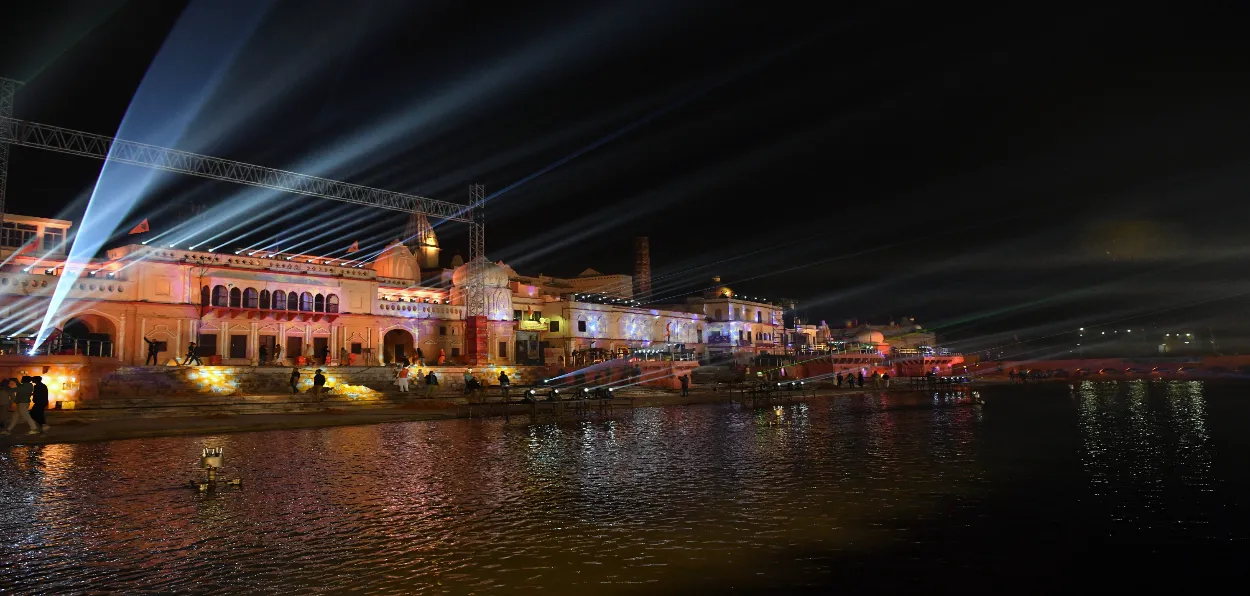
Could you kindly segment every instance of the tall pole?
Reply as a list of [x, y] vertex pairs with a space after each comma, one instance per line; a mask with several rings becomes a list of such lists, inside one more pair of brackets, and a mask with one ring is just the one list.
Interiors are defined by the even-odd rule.
[[[0, 224], [2, 224], [6, 210], [6, 194], [10, 147], [10, 127], [0, 127]], [[12, 118], [13, 114], [15, 92], [22, 83], [11, 79], [0, 78], [0, 119]]]

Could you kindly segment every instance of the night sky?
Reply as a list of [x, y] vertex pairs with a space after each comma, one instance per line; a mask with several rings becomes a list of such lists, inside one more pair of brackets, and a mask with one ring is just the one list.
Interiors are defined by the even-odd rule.
[[[1246, 330], [1248, 252], [1242, 227], [1250, 214], [1250, 61], [1238, 12], [1215, 5], [1164, 11], [1086, 5], [1078, 12], [1045, 5], [960, 11], [879, 3], [861, 12], [817, 12], [808, 4], [698, 2], [518, 3], [511, 7], [454, 2], [196, 2], [83, 0], [5, 8], [11, 19], [0, 75], [27, 81], [17, 98], [16, 117], [462, 203], [471, 182], [483, 182], [489, 194], [487, 252], [526, 274], [575, 275], [583, 269], [631, 273], [631, 237], [649, 235], [658, 294], [667, 298], [703, 288], [717, 274], [742, 294], [798, 298], [804, 316], [839, 326], [845, 318], [877, 323], [908, 315], [969, 350], [1046, 337], [1060, 343], [1075, 328], [1212, 329], [1231, 347]], [[249, 246], [324, 222], [317, 246], [340, 254], [354, 239], [375, 249], [402, 233], [404, 216], [308, 198], [250, 193], [240, 186], [161, 174], [140, 192], [93, 199], [135, 202], [119, 233], [147, 216], [155, 233], [188, 223], [192, 204], [208, 208], [184, 245], [217, 233], [210, 226], [236, 226], [249, 232], [220, 250]], [[16, 147], [11, 162], [8, 212], [81, 220], [101, 162]], [[438, 227], [446, 256], [464, 251], [465, 230], [453, 224]]]

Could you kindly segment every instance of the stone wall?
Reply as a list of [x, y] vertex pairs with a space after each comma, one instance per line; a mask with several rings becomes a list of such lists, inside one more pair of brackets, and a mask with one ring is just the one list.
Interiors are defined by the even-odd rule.
[[[198, 366], [194, 367], [126, 367], [115, 370], [99, 379], [99, 395], [101, 399], [161, 396], [224, 395], [266, 395], [290, 393], [289, 378], [292, 368], [285, 367]], [[321, 367], [327, 379], [326, 387], [329, 392], [369, 393], [374, 392], [387, 393], [396, 391], [393, 367]], [[533, 384], [541, 373], [539, 367], [490, 367], [472, 368], [474, 376], [490, 385], [496, 385], [499, 372], [505, 369], [514, 385]], [[465, 367], [446, 366], [420, 369], [414, 366], [410, 386], [416, 387], [416, 371], [434, 370], [439, 380], [439, 392], [462, 391]], [[300, 367], [299, 391], [308, 391], [316, 368]]]

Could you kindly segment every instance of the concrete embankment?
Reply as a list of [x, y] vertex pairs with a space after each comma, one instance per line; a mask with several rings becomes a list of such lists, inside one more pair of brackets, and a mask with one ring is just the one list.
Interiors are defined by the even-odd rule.
[[[204, 435], [286, 429], [297, 429], [450, 419], [481, 414], [485, 409], [476, 405], [472, 413], [463, 399], [435, 398], [431, 399], [413, 399], [400, 405], [372, 405], [332, 402], [324, 410], [309, 402], [304, 403], [301, 410], [256, 409], [245, 403], [225, 402], [214, 404], [179, 405], [155, 402], [147, 411], [137, 404], [112, 410], [48, 411], [47, 416], [50, 429], [43, 434], [28, 435], [24, 425], [19, 425], [12, 435], [0, 436], [0, 446], [69, 443], [167, 436]], [[638, 393], [618, 401], [617, 408], [723, 403], [744, 398], [738, 391], [693, 391], [687, 397], [674, 392], [652, 390]], [[881, 390], [865, 388], [808, 392], [805, 396], [793, 395], [794, 400], [805, 400], [875, 394]], [[528, 405], [512, 404], [510, 414], [522, 417], [531, 411]], [[254, 396], [252, 405], [269, 401], [265, 396]], [[890, 395], [914, 392], [906, 389], [890, 389]], [[272, 396], [274, 400], [285, 399], [289, 409], [292, 396]], [[496, 403], [490, 413], [502, 414]]]

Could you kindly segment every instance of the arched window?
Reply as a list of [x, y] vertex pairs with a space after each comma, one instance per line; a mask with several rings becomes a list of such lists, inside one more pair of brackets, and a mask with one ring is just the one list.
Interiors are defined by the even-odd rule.
[[243, 304], [244, 308], [258, 308], [258, 292], [253, 288], [245, 288], [243, 295]]
[[210, 287], [206, 286], [202, 286], [201, 293], [201, 306], [210, 306]]
[[303, 292], [299, 297], [299, 311], [313, 311], [313, 297], [311, 293], [307, 292]]
[[286, 307], [286, 293], [280, 289], [273, 292], [272, 299], [272, 305], [274, 310], [284, 310]]
[[339, 313], [339, 300], [337, 295], [331, 294], [326, 297], [326, 312], [331, 313]]
[[222, 285], [218, 285], [213, 288], [213, 293], [212, 302], [213, 306], [227, 307], [229, 304], [229, 293], [226, 287]]
[[299, 311], [299, 295], [293, 291], [287, 294], [287, 310], [295, 311]]
[[238, 287], [230, 289], [229, 302], [230, 307], [237, 308], [241, 306], [241, 291]]
[[314, 298], [314, 311], [319, 312], [325, 312], [325, 303], [323, 294], [317, 293]]
[[270, 309], [271, 303], [271, 293], [267, 290], [262, 290], [259, 295], [259, 309]]

